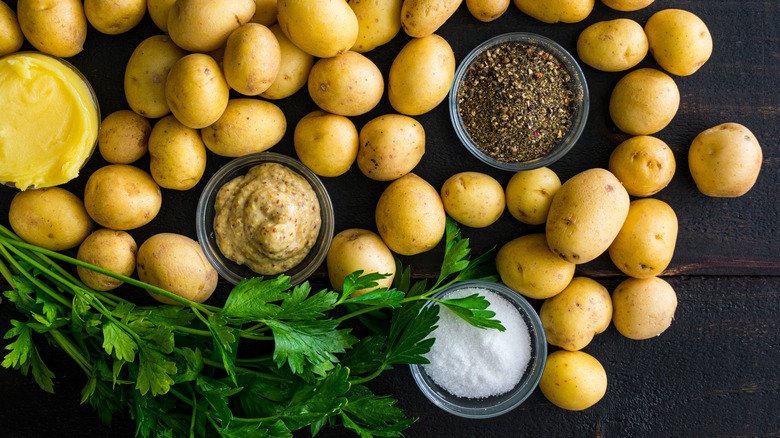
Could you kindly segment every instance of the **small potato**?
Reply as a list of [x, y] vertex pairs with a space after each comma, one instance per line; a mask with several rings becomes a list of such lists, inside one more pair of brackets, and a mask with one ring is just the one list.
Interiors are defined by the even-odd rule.
[[81, 200], [69, 191], [58, 187], [20, 191], [14, 196], [9, 207], [9, 221], [12, 229], [21, 239], [31, 244], [55, 251], [65, 250], [78, 246], [92, 231], [94, 225]]
[[411, 116], [424, 114], [439, 105], [449, 93], [455, 70], [455, 59], [450, 45], [441, 37], [435, 34], [424, 37], [412, 39], [403, 47], [394, 60], [389, 71], [388, 82], [388, 97], [393, 108], [400, 113]]
[[256, 5], [255, 12], [250, 21], [252, 23], [256, 23], [261, 24], [267, 27], [274, 25], [277, 21], [278, 9], [277, 4], [277, 0], [255, 0]]
[[559, 257], [550, 250], [543, 232], [519, 237], [503, 245], [496, 256], [496, 267], [502, 282], [517, 292], [532, 299], [546, 299], [556, 295], [566, 288], [573, 278], [575, 271], [575, 265]]
[[678, 221], [673, 209], [663, 201], [651, 198], [635, 200], [631, 202], [626, 219], [620, 231], [609, 248], [609, 255], [614, 264], [624, 273], [635, 278], [646, 278], [661, 274], [669, 264], [672, 258], [676, 243], [678, 231]]
[[[137, 259], [138, 276], [141, 281], [152, 285], [194, 302], [201, 303], [207, 300], [212, 294], [216, 287], [218, 280], [218, 275], [216, 271], [206, 258], [201, 248], [197, 242], [185, 236], [171, 233], [161, 233], [152, 236], [144, 242], [138, 250]], [[148, 291], [153, 298], [165, 304], [180, 304], [175, 301], [153, 292]]]
[[603, 332], [609, 326], [612, 316], [613, 308], [609, 293], [601, 284], [589, 278], [583, 277], [575, 277], [563, 291], [544, 301], [539, 313], [547, 338], [548, 343], [570, 351], [580, 350], [589, 344], [595, 335]]
[[614, 20], [595, 23], [582, 31], [577, 42], [577, 51], [580, 58], [583, 62], [601, 71], [614, 72], [627, 70], [635, 66], [644, 59], [648, 51], [648, 43], [642, 26], [630, 19], [621, 18]]
[[612, 300], [614, 308], [613, 321], [616, 328], [622, 335], [632, 339], [639, 340], [648, 339], [659, 335], [671, 325], [677, 305], [677, 297], [673, 288], [663, 279], [656, 277], [650, 277], [643, 279], [629, 278], [620, 283], [613, 293]]
[[[124, 231], [117, 231], [103, 228], [96, 231], [88, 236], [79, 247], [77, 256], [79, 260], [127, 277], [132, 275], [136, 267], [137, 244], [131, 235]], [[104, 291], [112, 290], [122, 285], [122, 281], [83, 267], [78, 266], [76, 272], [84, 284], [95, 290]]]
[[194, 187], [201, 179], [205, 171], [207, 155], [199, 130], [186, 127], [170, 114], [157, 122], [152, 130], [149, 140], [150, 168], [151, 175], [160, 187], [183, 191]]
[[84, 0], [84, 11], [87, 19], [91, 25], [100, 32], [105, 34], [114, 35], [124, 33], [130, 30], [140, 23], [146, 12], [147, 8], [146, 0]]
[[167, 115], [170, 111], [165, 95], [165, 87], [168, 74], [172, 66], [181, 58], [186, 55], [185, 51], [177, 47], [167, 35], [157, 35], [148, 38], [141, 42], [132, 53], [125, 69], [124, 82], [124, 90], [126, 99], [131, 109], [140, 115], [149, 118], [159, 118]]
[[263, 98], [275, 100], [284, 98], [292, 95], [298, 91], [306, 85], [310, 71], [314, 63], [314, 57], [295, 46], [284, 34], [278, 24], [269, 27], [280, 45], [280, 65], [279, 70], [275, 79], [269, 88], [260, 95]]
[[102, 122], [100, 126], [98, 145], [101, 156], [111, 164], [129, 164], [138, 160], [147, 153], [151, 126], [149, 120], [130, 110], [119, 110], [107, 116]]
[[401, 12], [401, 24], [407, 34], [412, 37], [417, 38], [427, 37], [435, 32], [452, 16], [461, 4], [463, 0], [404, 0]]
[[378, 104], [384, 92], [384, 82], [381, 71], [370, 59], [356, 52], [348, 51], [334, 57], [318, 60], [311, 69], [308, 80], [308, 91], [314, 103], [324, 110], [336, 114], [347, 116], [357, 116], [368, 112]]
[[609, 104], [609, 111], [612, 119], [619, 129], [631, 135], [648, 135], [658, 132], [668, 125], [674, 117], [678, 109], [680, 101], [680, 95], [677, 86], [672, 78], [660, 71], [649, 68], [642, 68], [629, 73], [618, 82], [613, 90]]
[[299, 159], [317, 175], [328, 177], [335, 177], [346, 173], [355, 161], [358, 153], [359, 143], [358, 131], [351, 120], [344, 116], [332, 114], [321, 110], [316, 110], [302, 118], [296, 126], [294, 133], [294, 146]]
[[601, 0], [605, 5], [613, 9], [620, 11], [634, 11], [642, 9], [652, 4], [654, 0]]
[[657, 12], [649, 18], [645, 25], [645, 31], [649, 44], [649, 51], [661, 67], [670, 73], [680, 76], [686, 76], [694, 73], [710, 58], [713, 48], [713, 41], [706, 24], [697, 16], [687, 11], [676, 9], [668, 9]]
[[403, 0], [348, 0], [349, 5], [357, 17], [359, 28], [357, 39], [351, 50], [360, 53], [364, 53], [389, 42], [397, 35], [401, 27], [401, 11]]
[[638, 136], [628, 139], [617, 146], [610, 156], [609, 169], [621, 182], [629, 195], [640, 197], [651, 196], [667, 186], [674, 176], [676, 169], [676, 162], [673, 153], [666, 143], [654, 137], [646, 136]]
[[509, 6], [511, 0], [466, 0], [466, 4], [469, 11], [476, 19], [485, 22], [489, 22], [495, 20], [505, 13]]
[[350, 274], [359, 270], [363, 271], [363, 275], [372, 273], [387, 274], [391, 275], [378, 281], [376, 287], [357, 290], [349, 296], [356, 297], [380, 288], [390, 288], [396, 272], [396, 264], [392, 254], [379, 235], [368, 230], [354, 228], [345, 230], [334, 236], [328, 252], [326, 261], [329, 279], [334, 291], [343, 291], [344, 279]]
[[91, 218], [96, 222], [104, 227], [116, 230], [131, 230], [147, 224], [155, 218], [160, 209], [162, 200], [159, 186], [149, 174], [134, 166], [121, 164], [112, 164], [96, 170], [87, 181], [84, 194], [84, 205]]
[[212, 51], [224, 46], [229, 36], [235, 29], [248, 22], [254, 16], [256, 5], [254, 0], [177, 0], [171, 7], [168, 14], [167, 29], [171, 38], [178, 46], [187, 51], [204, 53]]
[[39, 51], [64, 58], [74, 56], [82, 51], [87, 32], [87, 21], [82, 2], [78, 0], [18, 0], [17, 5], [17, 16], [20, 28], [28, 41]]
[[439, 195], [429, 183], [412, 172], [392, 182], [384, 191], [377, 202], [375, 217], [378, 231], [383, 240], [392, 251], [402, 255], [415, 255], [429, 250], [436, 246], [444, 236], [446, 220], [446, 215]]
[[217, 155], [232, 157], [237, 157], [267, 150], [278, 143], [285, 134], [287, 125], [285, 116], [281, 109], [275, 104], [257, 99], [240, 98], [236, 99], [230, 99], [224, 112], [216, 122], [202, 129], [201, 136], [207, 148]]
[[539, 387], [543, 394], [550, 402], [559, 407], [567, 410], [580, 411], [594, 405], [605, 395], [607, 387], [607, 376], [603, 367], [597, 359], [587, 353], [579, 351], [574, 352], [559, 350], [548, 355], [544, 370], [539, 383]]
[[456, 221], [466, 226], [474, 228], [481, 228], [489, 226], [499, 219], [505, 208], [505, 197], [503, 189], [500, 183], [490, 176], [482, 173], [474, 172], [461, 172], [450, 177], [443, 184], [440, 192], [445, 211]]
[[359, 29], [357, 17], [345, 0], [277, 0], [278, 21], [283, 32], [296, 46], [313, 56], [321, 58], [329, 58], [344, 53], [352, 47], [357, 40]]
[[512, 216], [523, 223], [531, 225], [537, 225], [545, 223], [552, 200], [555, 194], [561, 186], [560, 180], [555, 172], [545, 166], [534, 170], [516, 172], [511, 178], [506, 187], [505, 193], [507, 208]]
[[555, 23], [559, 22], [570, 23], [574, 23], [582, 21], [590, 14], [595, 4], [595, 0], [514, 0], [514, 4], [524, 13], [538, 20], [548, 23]]
[[256, 23], [248, 23], [238, 28], [231, 33], [226, 43], [222, 64], [226, 80], [231, 88], [242, 94], [250, 96], [258, 95], [268, 89], [276, 78], [281, 62], [281, 50], [279, 44], [274, 35], [267, 27]]
[[147, 0], [147, 7], [150, 17], [157, 27], [164, 32], [167, 33], [168, 25], [167, 23], [170, 10], [176, 0]]
[[747, 127], [736, 123], [725, 123], [703, 131], [694, 139], [689, 150], [688, 157], [689, 169], [698, 189], [705, 195], [715, 197], [736, 197], [744, 195], [753, 187], [759, 175], [763, 158], [762, 149], [755, 136]]
[[165, 96], [168, 106], [175, 117], [184, 125], [194, 129], [204, 128], [214, 123], [220, 118], [227, 106], [229, 99], [229, 88], [218, 64], [211, 56], [198, 53], [194, 53], [185, 56], [176, 62], [171, 68], [165, 83]]
[[424, 129], [420, 123], [411, 117], [395, 114], [387, 114], [373, 119], [364, 125], [360, 131], [360, 145], [357, 156], [357, 163], [362, 173], [369, 178], [380, 181], [387, 181], [396, 179], [412, 171], [420, 161], [425, 151], [425, 134]]
[[24, 42], [24, 36], [18, 22], [17, 17], [13, 10], [5, 2], [0, 2], [0, 56], [18, 51], [22, 46]]

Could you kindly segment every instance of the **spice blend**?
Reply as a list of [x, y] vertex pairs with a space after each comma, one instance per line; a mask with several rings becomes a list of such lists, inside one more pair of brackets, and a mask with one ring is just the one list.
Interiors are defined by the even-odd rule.
[[477, 145], [490, 156], [499, 161], [520, 162], [532, 160], [546, 155], [560, 140], [572, 126], [572, 119], [577, 106], [569, 72], [555, 56], [537, 47], [518, 43], [506, 43], [488, 50], [468, 68], [457, 96], [460, 114], [466, 130]]

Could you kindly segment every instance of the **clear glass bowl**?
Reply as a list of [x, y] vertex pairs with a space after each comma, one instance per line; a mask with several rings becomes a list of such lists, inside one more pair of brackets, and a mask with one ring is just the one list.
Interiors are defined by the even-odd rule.
[[[516, 32], [500, 35], [485, 41], [469, 53], [461, 63], [455, 73], [449, 96], [449, 109], [451, 121], [459, 139], [474, 156], [485, 163], [500, 169], [514, 172], [548, 166], [562, 157], [576, 144], [586, 124], [589, 110], [589, 95], [586, 80], [581, 69], [571, 54], [553, 40], [537, 34]], [[553, 55], [566, 69], [572, 79], [571, 84], [576, 101], [576, 108], [572, 118], [572, 125], [559, 141], [546, 155], [532, 160], [516, 162], [498, 160], [491, 156], [479, 147], [471, 137], [465, 127], [459, 111], [458, 96], [469, 67], [489, 49], [508, 43], [514, 42], [537, 47]]]
[[[297, 265], [283, 273], [291, 278], [291, 285], [303, 282], [316, 271], [325, 259], [331, 242], [334, 230], [334, 214], [331, 200], [321, 180], [308, 168], [299, 161], [282, 154], [270, 152], [260, 152], [233, 159], [214, 174], [203, 189], [196, 212], [196, 228], [198, 240], [208, 260], [223, 278], [234, 284], [238, 284], [242, 279], [261, 276], [245, 265], [241, 265], [224, 256], [217, 245], [214, 229], [214, 220], [216, 215], [215, 204], [218, 192], [224, 185], [236, 177], [246, 174], [250, 168], [263, 163], [276, 163], [284, 165], [305, 178], [317, 195], [320, 204], [321, 224], [320, 231], [314, 246], [303, 260]], [[274, 277], [274, 275], [264, 277]]]
[[[425, 396], [434, 404], [445, 411], [461, 417], [478, 419], [495, 417], [507, 413], [521, 404], [527, 399], [537, 386], [541, 377], [545, 365], [547, 354], [547, 345], [545, 333], [540, 319], [533, 307], [521, 296], [503, 284], [484, 281], [466, 281], [446, 288], [431, 297], [436, 298], [441, 298], [454, 291], [466, 288], [475, 288], [488, 290], [504, 298], [515, 306], [518, 310], [529, 331], [531, 342], [531, 356], [529, 364], [517, 385], [509, 391], [500, 395], [483, 398], [471, 398], [459, 397], [451, 394], [432, 380], [426, 373], [423, 365], [410, 365], [412, 375], [416, 383]], [[425, 306], [434, 305], [430, 300]]]

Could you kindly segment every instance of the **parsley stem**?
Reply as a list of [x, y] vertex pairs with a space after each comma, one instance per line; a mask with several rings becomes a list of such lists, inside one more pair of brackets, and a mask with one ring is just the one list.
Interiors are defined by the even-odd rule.
[[212, 337], [212, 333], [206, 330], [202, 330], [179, 326], [171, 326], [172, 329], [178, 332], [200, 336]]
[[353, 379], [349, 379], [349, 383], [352, 385], [356, 385], [363, 384], [375, 378], [381, 374], [385, 369], [387, 364], [382, 363], [382, 365], [370, 375], [361, 378]]
[[69, 309], [72, 308], [72, 303], [60, 294], [52, 289], [29, 272], [21, 267], [21, 266], [17, 260], [9, 254], [8, 250], [10, 250], [26, 261], [36, 265], [38, 264], [22, 253], [17, 248], [8, 245], [5, 241], [0, 240], [0, 253], [25, 277], [48, 295]]
[[[293, 381], [288, 379], [283, 378], [276, 375], [255, 370], [238, 366], [232, 367], [237, 371], [248, 373], [261, 377], [267, 380], [284, 383], [293, 383]], [[204, 357], [202, 362], [207, 365], [212, 366], [216, 368], [225, 369], [224, 364], [221, 362], [208, 359]]]
[[52, 337], [60, 346], [79, 366], [88, 376], [91, 372], [92, 367], [88, 360], [80, 353], [78, 348], [64, 335], [57, 329], [51, 329], [49, 332]]
[[15, 285], [13, 281], [12, 274], [10, 270], [2, 260], [0, 260], [0, 273], [5, 280], [8, 285], [13, 289], [15, 288]]
[[273, 336], [261, 336], [248, 333], [239, 332], [239, 336], [246, 339], [247, 339], [259, 341], [271, 341], [275, 340]]

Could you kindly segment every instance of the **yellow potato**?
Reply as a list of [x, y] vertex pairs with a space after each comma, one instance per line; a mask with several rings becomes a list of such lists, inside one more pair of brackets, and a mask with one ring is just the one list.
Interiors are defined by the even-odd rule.
[[231, 32], [242, 25], [247, 23], [253, 17], [256, 7], [255, 0], [177, 0], [171, 7], [168, 14], [167, 25], [168, 34], [175, 43], [184, 50], [195, 52], [209, 52], [224, 46]]
[[524, 13], [538, 20], [548, 23], [555, 23], [559, 22], [570, 23], [575, 23], [584, 20], [591, 12], [594, 6], [595, 0], [514, 0], [514, 4]]
[[559, 257], [550, 250], [543, 233], [537, 233], [523, 236], [515, 239], [502, 246], [496, 256], [496, 267], [502, 282], [517, 292], [532, 299], [546, 299], [556, 295], [565, 289], [571, 281], [575, 272], [575, 265]]
[[349, 5], [354, 12], [358, 21], [359, 29], [357, 39], [351, 50], [361, 53], [367, 52], [392, 40], [401, 29], [401, 9], [403, 0], [348, 0]]
[[624, 273], [635, 278], [646, 278], [661, 274], [669, 264], [674, 252], [678, 231], [678, 223], [676, 215], [671, 207], [663, 201], [651, 198], [645, 198], [631, 202], [628, 214], [622, 228], [609, 248], [609, 255], [615, 265]]
[[104, 227], [116, 230], [131, 230], [147, 224], [155, 218], [160, 209], [162, 200], [160, 188], [149, 174], [134, 166], [121, 164], [112, 164], [96, 170], [87, 181], [84, 193], [84, 205], [90, 217], [96, 222]]
[[648, 135], [658, 132], [668, 125], [674, 117], [678, 109], [680, 101], [680, 95], [677, 86], [672, 78], [660, 71], [649, 68], [642, 68], [629, 73], [618, 82], [613, 90], [609, 104], [609, 111], [612, 119], [619, 129], [631, 135]]
[[694, 73], [710, 58], [713, 48], [713, 41], [706, 24], [697, 16], [687, 11], [676, 9], [668, 9], [657, 12], [649, 18], [645, 25], [645, 31], [649, 44], [649, 51], [661, 67], [670, 73], [680, 76], [686, 76]]
[[295, 46], [284, 34], [278, 24], [274, 24], [270, 29], [278, 41], [280, 48], [280, 65], [279, 70], [275, 79], [269, 88], [260, 95], [263, 98], [276, 100], [290, 96], [295, 93], [306, 85], [310, 71], [314, 63], [314, 57]]
[[[117, 231], [103, 228], [96, 231], [88, 236], [78, 248], [77, 258], [82, 261], [124, 276], [130, 277], [135, 270], [136, 264], [137, 244], [131, 235], [124, 231]], [[113, 290], [122, 285], [122, 281], [83, 267], [78, 266], [76, 272], [83, 283], [94, 290], [103, 291]]]
[[152, 130], [149, 140], [150, 170], [152, 177], [160, 187], [183, 191], [194, 187], [202, 178], [206, 165], [206, 150], [198, 130], [186, 127], [170, 114], [157, 122]]
[[333, 57], [318, 60], [311, 69], [308, 80], [308, 91], [314, 103], [324, 110], [336, 114], [347, 116], [355, 116], [363, 114], [371, 110], [379, 103], [384, 91], [384, 82], [381, 71], [370, 59], [356, 52], [349, 51]]
[[617, 146], [610, 156], [609, 169], [621, 182], [630, 195], [640, 197], [651, 196], [667, 186], [674, 176], [676, 169], [676, 162], [673, 153], [666, 143], [654, 137], [646, 136], [638, 136], [628, 139]]
[[166, 33], [167, 33], [168, 25], [167, 23], [170, 10], [176, 0], [147, 0], [147, 9], [152, 20], [159, 29]]
[[24, 36], [18, 22], [17, 17], [13, 10], [5, 2], [0, 2], [0, 56], [18, 51], [22, 47], [24, 40]]
[[441, 103], [448, 94], [455, 73], [455, 59], [450, 45], [441, 37], [435, 34], [424, 37], [412, 39], [401, 50], [394, 60], [389, 71], [388, 84], [388, 97], [393, 108], [400, 113], [411, 116], [423, 114], [431, 110]]
[[404, 0], [401, 12], [401, 24], [407, 34], [412, 37], [416, 38], [420, 38], [428, 36], [432, 34], [444, 24], [455, 12], [461, 4], [463, 0]]
[[335, 177], [346, 173], [355, 161], [358, 153], [359, 143], [358, 131], [351, 120], [344, 116], [333, 114], [321, 110], [317, 110], [303, 117], [296, 126], [294, 133], [294, 146], [299, 159], [317, 175], [328, 177]]
[[595, 335], [603, 332], [609, 326], [612, 316], [613, 309], [610, 296], [605, 287], [590, 278], [582, 277], [574, 277], [564, 290], [543, 302], [539, 315], [545, 330], [548, 343], [570, 351], [580, 350], [589, 344]]
[[207, 148], [214, 153], [221, 156], [236, 157], [267, 150], [278, 143], [285, 134], [287, 125], [285, 116], [281, 109], [275, 104], [257, 99], [240, 98], [236, 99], [230, 99], [224, 112], [216, 122], [202, 129], [201, 136]]
[[502, 185], [492, 177], [486, 174], [475, 172], [462, 172], [452, 176], [445, 181], [440, 191], [441, 197], [446, 213], [459, 223], [474, 228], [481, 228], [489, 226], [499, 219], [505, 208], [505, 197]]
[[703, 131], [694, 139], [689, 150], [688, 159], [689, 169], [698, 189], [705, 195], [715, 197], [736, 197], [744, 195], [753, 187], [759, 175], [763, 158], [762, 149], [755, 136], [747, 127], [736, 123], [725, 123]]
[[281, 50], [274, 34], [265, 26], [255, 23], [248, 23], [238, 28], [230, 34], [225, 47], [222, 65], [228, 85], [233, 89], [242, 94], [252, 96], [258, 95], [268, 89], [276, 78], [281, 62]]
[[511, 178], [506, 187], [505, 193], [507, 208], [512, 216], [523, 223], [531, 225], [537, 225], [545, 223], [552, 200], [555, 194], [561, 186], [560, 180], [555, 172], [545, 166], [534, 170], [516, 172]]
[[350, 295], [356, 297], [380, 288], [390, 288], [396, 272], [396, 264], [392, 254], [379, 235], [368, 230], [354, 228], [345, 230], [334, 236], [328, 252], [326, 261], [329, 279], [334, 291], [343, 291], [344, 280], [348, 275], [359, 270], [364, 271], [362, 275], [375, 273], [391, 275], [378, 281], [376, 287], [357, 290]]
[[267, 27], [274, 25], [277, 21], [278, 8], [277, 5], [277, 0], [255, 0], [256, 5], [255, 12], [250, 22], [261, 24]]
[[204, 128], [214, 123], [220, 118], [227, 106], [229, 99], [229, 87], [216, 61], [208, 55], [195, 53], [183, 57], [172, 66], [165, 83], [165, 96], [168, 106], [175, 117], [184, 125], [194, 129]]
[[509, 6], [511, 0], [466, 0], [466, 4], [469, 11], [474, 17], [483, 22], [489, 22], [498, 18], [505, 13]]
[[186, 55], [185, 51], [176, 46], [167, 35], [157, 35], [148, 38], [141, 42], [132, 53], [127, 64], [124, 77], [124, 90], [127, 102], [131, 109], [140, 115], [149, 118], [160, 118], [171, 112], [165, 97], [165, 86], [168, 74], [172, 66], [181, 58]]
[[345, 0], [277, 0], [278, 21], [283, 32], [294, 44], [304, 51], [316, 57], [327, 58], [342, 54], [351, 48], [357, 40], [359, 29], [357, 17]]
[[146, 0], [84, 0], [84, 11], [87, 19], [91, 25], [101, 33], [113, 35], [124, 33], [130, 30], [140, 23], [146, 12], [147, 8]]
[[147, 119], [130, 110], [119, 110], [107, 116], [101, 123], [98, 141], [98, 147], [102, 157], [111, 164], [129, 164], [139, 159], [147, 153], [149, 137], [151, 130], [151, 124]]
[[92, 231], [94, 225], [82, 202], [77, 196], [62, 188], [56, 187], [20, 191], [13, 197], [9, 209], [8, 218], [12, 229], [21, 239], [31, 244], [55, 251], [59, 251], [72, 248], [80, 244]]
[[577, 51], [580, 58], [583, 62], [601, 71], [613, 72], [622, 71], [632, 68], [644, 59], [648, 51], [648, 43], [642, 26], [630, 19], [621, 18], [614, 20], [595, 23], [582, 31], [577, 42]]
[[411, 117], [395, 114], [388, 114], [374, 118], [364, 125], [360, 131], [360, 145], [357, 155], [357, 163], [362, 173], [372, 179], [380, 181], [387, 181], [396, 179], [412, 171], [421, 159], [425, 151], [425, 133], [421, 124]]
[[440, 242], [445, 232], [446, 215], [439, 195], [429, 183], [412, 172], [392, 182], [384, 191], [377, 202], [375, 217], [378, 231], [383, 240], [392, 251], [402, 255], [414, 255], [430, 250]]
[[572, 352], [561, 350], [548, 355], [544, 370], [539, 383], [539, 387], [545, 397], [553, 404], [564, 409], [577, 411], [586, 409], [595, 404], [605, 395], [607, 387], [607, 376], [603, 367], [597, 359], [587, 353], [579, 351]]
[[564, 183], [554, 196], [549, 211], [546, 224], [547, 243], [552, 251], [568, 261], [577, 264], [585, 263], [594, 259], [606, 251], [620, 230], [628, 213], [630, 199], [628, 194], [615, 176], [605, 169], [596, 168], [581, 172]]
[[613, 293], [612, 298], [614, 308], [613, 321], [616, 328], [621, 334], [631, 339], [639, 340], [652, 338], [661, 334], [671, 325], [677, 305], [677, 297], [673, 288], [663, 279], [656, 277], [650, 277], [643, 279], [629, 278], [620, 283]]
[[28, 41], [39, 51], [64, 58], [74, 56], [82, 51], [87, 32], [87, 21], [82, 2], [78, 0], [18, 0], [17, 5], [17, 16], [20, 28]]
[[604, 4], [613, 9], [620, 11], [634, 11], [642, 9], [652, 4], [654, 0], [601, 0]]

